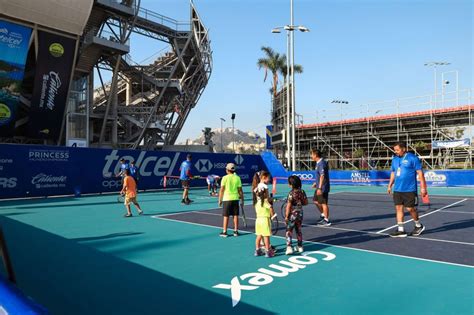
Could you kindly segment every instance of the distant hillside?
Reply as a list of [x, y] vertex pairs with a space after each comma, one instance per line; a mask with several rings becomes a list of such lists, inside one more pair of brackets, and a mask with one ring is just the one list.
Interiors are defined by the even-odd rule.
[[[258, 153], [264, 150], [265, 146], [265, 138], [253, 132], [246, 132], [236, 129], [235, 130], [235, 149], [237, 153]], [[222, 133], [222, 139], [224, 152], [233, 152], [233, 142], [232, 128], [225, 128]], [[222, 152], [221, 147], [221, 128], [217, 129], [213, 129], [214, 135], [212, 138], [214, 144], [214, 148], [215, 152]], [[204, 136], [202, 135], [195, 139], [187, 139], [187, 143], [177, 143], [184, 145], [184, 144], [193, 145], [200, 145], [204, 144]]]

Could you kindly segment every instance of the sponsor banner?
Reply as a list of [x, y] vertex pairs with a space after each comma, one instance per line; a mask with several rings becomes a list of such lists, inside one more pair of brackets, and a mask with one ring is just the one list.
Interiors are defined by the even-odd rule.
[[[331, 185], [349, 185], [358, 186], [362, 185], [375, 186], [384, 186], [388, 185], [390, 175], [390, 171], [368, 171], [360, 170], [344, 171], [332, 170], [329, 172], [330, 176]], [[425, 178], [428, 186], [433, 187], [474, 187], [474, 170], [438, 170], [434, 171], [430, 170], [424, 170]], [[307, 185], [309, 181], [315, 180], [315, 173], [308, 171], [299, 171], [295, 172], [288, 172], [288, 175], [296, 175], [302, 179]], [[277, 180], [278, 183], [287, 183], [285, 176], [279, 176]]]
[[39, 48], [35, 72], [34, 87], [31, 103], [29, 122], [29, 135], [34, 138], [52, 139], [56, 140], [59, 136], [67, 100], [67, 96], [75, 50], [76, 40], [45, 32], [40, 31], [38, 35]]
[[[139, 177], [138, 186], [140, 190], [163, 189], [163, 176], [179, 176], [179, 167], [186, 158], [187, 152], [169, 152], [99, 149], [85, 148], [36, 146], [0, 144], [0, 198], [9, 198], [33, 196], [68, 195], [84, 193], [118, 192], [121, 188], [121, 179], [115, 176], [119, 173], [120, 165], [119, 160], [123, 158], [129, 161], [134, 160], [139, 170]], [[193, 153], [192, 167], [191, 171], [193, 175], [205, 177], [210, 174], [225, 176], [225, 165], [230, 162], [236, 163], [237, 173], [241, 178], [243, 183], [250, 183], [255, 172], [265, 168], [262, 158], [258, 155], [198, 153]], [[167, 181], [167, 188], [181, 188], [180, 180], [170, 177]], [[207, 186], [206, 180], [191, 180], [191, 186]]]
[[433, 149], [448, 148], [456, 148], [469, 147], [471, 143], [469, 138], [464, 138], [466, 139], [457, 140], [437, 141], [433, 141], [432, 144]]
[[271, 125], [267, 125], [266, 128], [266, 149], [269, 150], [273, 149], [272, 142], [272, 136], [273, 126]]
[[25, 66], [31, 33], [31, 29], [27, 27], [0, 20], [0, 136], [7, 137], [13, 136], [15, 127], [16, 115], [24, 73]]

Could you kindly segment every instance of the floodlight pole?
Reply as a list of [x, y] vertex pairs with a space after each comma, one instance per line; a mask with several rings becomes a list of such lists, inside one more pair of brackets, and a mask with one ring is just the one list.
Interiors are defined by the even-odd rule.
[[223, 145], [223, 122], [227, 121], [223, 118], [220, 118], [221, 122], [221, 137], [220, 135], [221, 141], [221, 152], [224, 152]]

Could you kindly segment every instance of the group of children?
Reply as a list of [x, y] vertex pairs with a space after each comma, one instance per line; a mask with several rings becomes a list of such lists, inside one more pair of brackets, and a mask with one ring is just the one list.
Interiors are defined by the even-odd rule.
[[[270, 174], [266, 171], [260, 171], [254, 175], [252, 183], [252, 197], [256, 213], [255, 230], [256, 235], [255, 248], [255, 256], [273, 257], [276, 249], [270, 244], [271, 228], [271, 220], [277, 215], [273, 208], [274, 199], [269, 190]], [[291, 255], [295, 251], [303, 253], [302, 223], [303, 217], [303, 207], [309, 203], [305, 192], [302, 188], [302, 182], [298, 176], [293, 175], [288, 178], [288, 184], [291, 190], [288, 195], [285, 212], [286, 234], [286, 254]], [[223, 230], [220, 234], [221, 237], [228, 237], [227, 230], [230, 216], [233, 216], [234, 230], [234, 236], [239, 236], [238, 230], [239, 202], [243, 207], [244, 199], [240, 177], [235, 173], [236, 167], [232, 162], [226, 165], [226, 175], [222, 179], [218, 196], [218, 205], [223, 208]], [[129, 166], [122, 158], [120, 172], [117, 176], [123, 177], [123, 187], [120, 194], [125, 195], [125, 205], [127, 212], [124, 217], [131, 217], [130, 203], [134, 204], [138, 210], [139, 215], [144, 214], [137, 201], [137, 169], [132, 161]], [[190, 172], [191, 166], [191, 155], [188, 155], [186, 160], [182, 164], [180, 168], [182, 185], [184, 189], [182, 203], [187, 204], [191, 202], [188, 195], [189, 187], [189, 181], [192, 177]], [[209, 193], [212, 197], [217, 194], [217, 182], [221, 177], [214, 175], [210, 175], [206, 177]], [[292, 245], [294, 231], [296, 233], [297, 245], [294, 249]]]
[[[256, 236], [254, 256], [260, 256], [273, 257], [275, 253], [275, 248], [270, 244], [271, 228], [271, 220], [277, 215], [273, 208], [273, 197], [268, 188], [268, 184], [270, 180], [270, 174], [264, 170], [255, 174], [253, 180], [252, 184], [253, 204], [255, 208], [256, 214], [255, 230]], [[303, 252], [302, 224], [303, 216], [303, 206], [308, 205], [308, 199], [305, 192], [302, 188], [302, 184], [300, 179], [297, 175], [293, 175], [288, 178], [288, 184], [291, 190], [287, 199], [287, 205], [285, 211], [286, 235], [286, 254], [290, 256], [294, 252], [292, 244], [293, 235], [293, 231], [296, 231], [297, 241], [297, 245], [296, 249], [299, 253]]]

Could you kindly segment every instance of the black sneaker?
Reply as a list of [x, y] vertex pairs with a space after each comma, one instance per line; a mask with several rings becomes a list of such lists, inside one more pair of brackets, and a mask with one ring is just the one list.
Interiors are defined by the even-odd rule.
[[325, 218], [324, 216], [320, 216], [319, 220], [315, 223], [318, 224], [320, 224], [324, 222]]
[[425, 230], [425, 226], [423, 225], [419, 226], [421, 227], [416, 227], [415, 225], [415, 227], [411, 233], [408, 235], [413, 236], [418, 236]]
[[238, 231], [234, 231], [233, 234], [234, 237], [238, 237], [239, 236], [239, 232]]
[[186, 202], [183, 198], [181, 201], [181, 204], [186, 204]]
[[390, 237], [406, 237], [409, 235], [404, 231], [398, 231], [397, 229], [397, 231], [390, 234]]
[[325, 219], [322, 220], [317, 223], [318, 226], [322, 226], [326, 227], [331, 226], [331, 222], [329, 220]]
[[186, 203], [189, 204], [193, 202], [194, 201], [188, 198], [187, 200], [186, 198]]
[[218, 235], [221, 237], [225, 237], [224, 238], [228, 237], [228, 234], [224, 232], [222, 232]]

